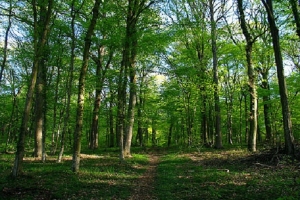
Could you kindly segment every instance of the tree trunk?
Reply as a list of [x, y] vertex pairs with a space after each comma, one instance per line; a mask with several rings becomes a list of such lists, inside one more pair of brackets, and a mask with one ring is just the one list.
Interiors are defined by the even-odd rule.
[[220, 107], [219, 90], [219, 86], [218, 67], [217, 46], [216, 39], [217, 41], [216, 34], [216, 22], [214, 18], [215, 14], [214, 6], [213, 4], [213, 0], [209, 0], [210, 19], [211, 31], [211, 40], [213, 59], [213, 74], [214, 90], [214, 94], [215, 122], [215, 137], [216, 141], [215, 146], [218, 149], [223, 148], [222, 142], [221, 121], [221, 111]]
[[172, 118], [174, 117], [171, 117], [171, 120], [169, 128], [168, 137], [168, 147], [170, 147], [172, 142], [173, 132], [174, 123]]
[[[13, 98], [12, 110], [11, 113], [9, 123], [7, 130], [7, 138], [5, 148], [5, 152], [8, 152], [8, 147], [9, 143], [13, 141], [13, 138], [15, 137], [14, 133], [12, 136], [12, 132], [15, 132], [15, 127], [14, 127], [18, 118], [17, 110], [18, 104], [17, 100], [19, 96], [21, 93], [21, 87], [16, 94], [15, 89], [14, 87], [12, 88]], [[15, 76], [13, 72], [13, 70], [11, 70], [12, 72], [11, 74], [13, 82], [15, 81]]]
[[46, 53], [43, 53], [41, 60], [38, 65], [38, 72], [36, 90], [36, 94], [35, 115], [35, 132], [34, 143], [35, 141], [34, 157], [38, 158], [38, 159], [42, 158], [43, 146], [43, 138], [45, 133], [43, 132], [44, 126], [45, 101], [45, 99], [44, 99], [46, 91], [45, 92], [46, 86], [46, 72], [44, 59], [45, 59], [44, 54]]
[[6, 63], [8, 54], [8, 38], [10, 30], [12, 23], [12, 19], [11, 21], [12, 15], [12, 0], [9, 1], [9, 6], [8, 21], [8, 25], [6, 29], [4, 42], [3, 55], [3, 59], [1, 64], [0, 73], [0, 87], [1, 85], [2, 79], [5, 67], [6, 67]]
[[272, 38], [273, 47], [277, 69], [277, 73], [279, 89], [281, 102], [284, 132], [285, 142], [285, 149], [286, 153], [290, 155], [294, 155], [295, 148], [293, 132], [292, 131], [292, 125], [289, 106], [288, 99], [287, 91], [284, 73], [284, 69], [282, 57], [280, 44], [279, 37], [279, 31], [276, 25], [273, 9], [273, 5], [271, 0], [262, 0], [267, 12], [269, 25]]
[[76, 117], [76, 126], [74, 134], [73, 154], [72, 165], [72, 170], [73, 172], [77, 172], [79, 171], [80, 163], [81, 141], [83, 122], [84, 101], [85, 89], [85, 80], [88, 66], [89, 58], [89, 52], [92, 41], [92, 35], [93, 35], [96, 24], [99, 17], [99, 9], [101, 1], [102, 0], [96, 0], [92, 11], [93, 13], [92, 18], [90, 24], [86, 33], [83, 54], [83, 58], [79, 81], [78, 90], [77, 114]]
[[113, 53], [111, 52], [109, 58], [104, 68], [103, 63], [103, 57], [105, 53], [105, 47], [101, 45], [98, 49], [98, 57], [92, 57], [95, 62], [97, 67], [96, 72], [96, 93], [94, 102], [94, 106], [92, 119], [90, 135], [89, 148], [92, 149], [97, 149], [98, 147], [98, 124], [99, 114], [101, 102], [101, 94], [103, 86], [105, 79], [105, 75], [111, 61]]
[[157, 145], [156, 140], [156, 120], [154, 119], [152, 119], [152, 138], [151, 136], [152, 140], [151, 138], [152, 144], [152, 146], [156, 146]]
[[246, 23], [243, 5], [243, 0], [238, 0], [238, 7], [240, 22], [241, 27], [244, 35], [246, 39], [246, 55], [247, 65], [248, 81], [248, 85], [250, 97], [250, 112], [249, 121], [250, 127], [248, 141], [248, 150], [252, 152], [256, 152], [256, 148], [257, 126], [257, 102], [256, 85], [254, 68], [252, 64], [252, 47], [255, 41], [252, 37], [248, 30]]
[[[36, 8], [38, 3], [34, 0], [32, 2], [34, 17], [34, 55], [35, 55], [32, 69], [31, 80], [27, 93], [25, 107], [23, 113], [21, 125], [19, 133], [19, 137], [17, 146], [17, 150], [15, 158], [14, 165], [12, 172], [12, 176], [17, 177], [22, 171], [23, 160], [25, 147], [25, 139], [28, 121], [29, 121], [30, 114], [34, 90], [36, 83], [38, 71], [38, 66], [41, 58], [43, 54], [46, 43], [49, 33], [49, 26], [52, 14], [52, 9], [54, 1], [52, 0], [48, 0], [47, 9], [42, 10], [46, 10], [45, 17], [41, 17], [41, 21], [37, 22], [37, 12]], [[41, 4], [44, 5], [46, 8], [46, 4]]]
[[109, 147], [113, 147], [115, 146], [115, 142], [114, 137], [115, 139], [114, 128], [114, 122], [113, 107], [114, 94], [111, 92], [113, 91], [111, 91], [109, 103], [109, 125], [110, 131], [109, 129], [110, 134], [109, 132], [110, 137], [109, 142]]
[[239, 95], [239, 132], [237, 138], [237, 143], [238, 143], [240, 144], [242, 140], [242, 126], [243, 122], [242, 117], [242, 109], [243, 95]]
[[204, 145], [208, 145], [209, 141], [208, 134], [208, 127], [207, 110], [206, 99], [206, 95], [200, 95], [203, 97], [201, 103], [202, 103], [201, 108], [201, 130], [203, 143]]
[[124, 150], [125, 156], [130, 156], [131, 154], [130, 150], [131, 146], [132, 136], [134, 121], [134, 117], [136, 101], [136, 69], [135, 65], [137, 52], [137, 37], [136, 32], [137, 34], [136, 26], [138, 19], [137, 13], [139, 8], [134, 5], [140, 2], [137, 0], [129, 0], [128, 3], [127, 17], [126, 26], [126, 31], [124, 51], [124, 64], [128, 67], [129, 71], [129, 77], [130, 81], [129, 86], [129, 98], [127, 114], [125, 140]]
[[300, 18], [298, 9], [297, 0], [289, 0], [290, 4], [291, 4], [292, 10], [293, 13], [296, 26], [296, 32], [300, 40]]
[[126, 74], [127, 70], [122, 60], [119, 76], [118, 85], [118, 92], [117, 113], [117, 117], [116, 128], [118, 145], [120, 150], [119, 158], [121, 163], [123, 163], [125, 158], [124, 153], [124, 136], [125, 116], [125, 111], [126, 97], [126, 93], [127, 79]]
[[141, 89], [140, 91], [139, 98], [139, 102], [137, 106], [138, 106], [138, 110], [137, 115], [138, 113], [138, 126], [137, 137], [139, 146], [143, 146], [143, 131], [144, 129], [143, 124], [144, 126], [143, 121], [143, 114], [142, 116], [143, 108], [143, 97]]
[[[272, 140], [272, 131], [270, 115], [270, 102], [269, 104], [270, 99], [270, 95], [268, 94], [264, 94], [263, 96], [264, 114], [264, 119], [266, 134], [266, 139], [265, 137], [266, 142], [270, 144]], [[265, 69], [265, 70], [261, 72], [262, 78], [263, 79], [262, 84], [262, 88], [268, 91], [269, 93], [270, 87], [269, 89], [268, 75], [269, 77], [268, 69]]]
[[146, 5], [147, 1], [145, 0], [128, 0], [128, 6], [126, 24], [126, 31], [124, 48], [123, 55], [123, 62], [126, 68], [128, 68], [130, 81], [129, 88], [129, 98], [126, 123], [125, 139], [124, 152], [126, 157], [131, 155], [130, 148], [131, 150], [131, 145], [135, 115], [136, 97], [136, 60], [138, 44], [137, 25], [140, 15], [140, 14], [152, 4], [155, 2], [151, 1], [148, 5]]
[[76, 12], [74, 7], [75, 1], [76, 0], [73, 0], [71, 6], [71, 34], [70, 38], [71, 40], [71, 52], [70, 63], [67, 81], [66, 82], [66, 99], [65, 103], [66, 105], [66, 109], [64, 118], [64, 122], [61, 136], [60, 151], [58, 156], [57, 161], [59, 164], [61, 162], [64, 151], [65, 145], [65, 139], [68, 131], [68, 126], [70, 118], [71, 104], [72, 87], [73, 81], [73, 73], [74, 69], [75, 53], [76, 40], [75, 29], [75, 22]]
[[124, 62], [125, 62], [125, 54], [127, 53], [124, 49], [123, 52], [123, 56], [120, 68], [119, 76], [118, 81], [118, 85], [117, 104], [117, 112], [116, 131], [117, 139], [120, 152], [119, 157], [121, 163], [123, 163], [125, 159], [124, 152], [124, 136], [125, 130], [124, 132], [125, 126], [125, 118], [126, 98], [127, 78], [127, 67]]
[[233, 133], [232, 128], [232, 115], [233, 111], [232, 113], [233, 107], [233, 95], [231, 94], [229, 94], [229, 101], [227, 97], [226, 99], [227, 109], [227, 127], [228, 139], [227, 137], [228, 144], [232, 145], [233, 143], [232, 137]]

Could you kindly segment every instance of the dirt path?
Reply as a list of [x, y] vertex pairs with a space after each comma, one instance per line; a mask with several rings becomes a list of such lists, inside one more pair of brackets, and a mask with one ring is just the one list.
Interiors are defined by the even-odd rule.
[[159, 161], [159, 156], [157, 155], [150, 154], [149, 163], [150, 161], [149, 166], [145, 173], [141, 176], [139, 178], [135, 183], [135, 188], [133, 192], [133, 193], [129, 199], [130, 200], [141, 200], [139, 199], [148, 200], [152, 200], [157, 199], [155, 196], [153, 189], [154, 189], [154, 184], [156, 173], [156, 169], [158, 165]]

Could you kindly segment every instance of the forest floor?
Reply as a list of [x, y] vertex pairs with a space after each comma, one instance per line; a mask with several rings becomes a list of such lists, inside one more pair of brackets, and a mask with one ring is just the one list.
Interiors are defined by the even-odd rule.
[[155, 179], [157, 175], [157, 167], [159, 163], [159, 155], [149, 154], [149, 165], [144, 173], [135, 181], [134, 186], [134, 190], [133, 192], [129, 198], [129, 200], [141, 200], [139, 199], [148, 200], [152, 200], [157, 199], [155, 196], [154, 190], [155, 186]]
[[24, 160], [24, 174], [13, 180], [10, 173], [14, 158], [14, 154], [0, 154], [0, 199], [23, 200], [62, 200], [66, 199], [99, 200], [103, 199], [122, 200], [142, 200], [195, 199], [213, 200], [224, 199], [241, 199], [245, 200], [264, 199], [289, 200], [300, 199], [300, 169], [299, 150], [297, 156], [293, 158], [275, 150], [263, 150], [252, 154], [243, 148], [232, 147], [220, 150], [201, 148], [173, 148], [169, 149], [161, 148], [133, 149], [133, 157], [126, 159], [126, 163], [120, 164], [117, 149], [104, 149], [94, 152], [87, 150], [82, 153], [80, 172], [76, 173], [71, 172], [70, 167], [72, 163], [70, 154], [65, 156], [62, 163], [56, 163], [55, 156], [49, 156], [45, 164], [30, 157], [28, 153]]

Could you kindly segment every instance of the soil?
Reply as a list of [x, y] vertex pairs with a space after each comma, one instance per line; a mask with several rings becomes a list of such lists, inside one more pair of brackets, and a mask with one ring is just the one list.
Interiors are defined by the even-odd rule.
[[140, 176], [134, 184], [135, 186], [133, 193], [129, 199], [130, 200], [141, 200], [139, 199], [148, 200], [153, 200], [158, 199], [155, 197], [154, 190], [154, 184], [156, 175], [156, 171], [159, 161], [159, 157], [158, 155], [150, 154], [149, 162], [149, 166], [144, 174]]

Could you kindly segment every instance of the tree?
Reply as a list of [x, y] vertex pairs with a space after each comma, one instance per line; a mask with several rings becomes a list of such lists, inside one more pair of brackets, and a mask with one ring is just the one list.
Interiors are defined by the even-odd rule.
[[240, 22], [241, 28], [243, 32], [244, 36], [246, 40], [246, 48], [245, 46], [246, 54], [247, 65], [248, 77], [248, 83], [250, 98], [250, 117], [249, 115], [250, 127], [248, 141], [248, 150], [254, 152], [256, 151], [256, 147], [257, 127], [257, 102], [256, 81], [256, 77], [254, 68], [252, 62], [252, 53], [253, 45], [258, 36], [253, 37], [249, 31], [246, 22], [244, 11], [243, 0], [238, 0], [237, 3], [238, 3], [238, 7]]
[[300, 2], [297, 6], [297, 0], [289, 0], [290, 4], [291, 5], [294, 18], [296, 26], [296, 32], [300, 40], [300, 17], [298, 9], [298, 7], [299, 5], [300, 7]]
[[66, 105], [65, 115], [63, 121], [63, 126], [60, 143], [60, 150], [58, 155], [57, 162], [61, 162], [65, 147], [65, 139], [68, 129], [68, 125], [70, 120], [71, 104], [72, 87], [74, 76], [73, 74], [75, 61], [75, 56], [76, 40], [77, 42], [75, 31], [75, 22], [76, 16], [79, 12], [79, 8], [76, 9], [75, 4], [75, 0], [72, 0], [70, 7], [71, 7], [70, 11], [71, 21], [70, 26], [71, 30], [70, 33], [71, 45], [70, 50], [71, 52], [69, 69], [67, 77], [66, 86], [66, 94], [65, 107]]
[[8, 39], [10, 31], [12, 24], [12, 13], [13, 9], [12, 4], [13, 3], [12, 0], [10, 0], [9, 3], [9, 7], [7, 17], [8, 15], [8, 24], [5, 33], [4, 42], [3, 55], [3, 59], [1, 64], [0, 73], [0, 83], [1, 85], [4, 70], [6, 66], [8, 54]]
[[213, 73], [214, 93], [214, 98], [215, 118], [215, 134], [216, 140], [215, 147], [219, 149], [223, 147], [222, 142], [221, 121], [220, 96], [219, 98], [219, 84], [218, 67], [218, 63], [217, 44], [217, 28], [216, 24], [220, 18], [216, 19], [215, 18], [216, 10], [220, 9], [224, 6], [222, 6], [223, 2], [220, 2], [221, 6], [220, 4], [218, 8], [215, 8], [216, 5], [214, 5], [215, 1], [211, 0], [209, 0], [210, 23], [211, 33], [211, 44], [213, 59]]
[[98, 124], [99, 114], [101, 99], [101, 94], [103, 86], [105, 80], [105, 76], [106, 72], [110, 65], [113, 55], [113, 51], [111, 48], [109, 51], [109, 57], [105, 65], [104, 66], [103, 59], [106, 50], [104, 45], [100, 45], [98, 48], [97, 56], [92, 56], [92, 58], [96, 64], [96, 77], [97, 81], [96, 82], [96, 87], [94, 104], [93, 115], [92, 119], [90, 135], [89, 148], [94, 149], [98, 148]]
[[85, 36], [85, 42], [83, 52], [83, 56], [82, 63], [79, 80], [78, 91], [77, 111], [76, 120], [76, 126], [74, 134], [74, 140], [72, 166], [72, 170], [73, 172], [77, 172], [79, 171], [80, 163], [81, 141], [82, 132], [83, 120], [84, 98], [85, 90], [85, 81], [89, 60], [89, 53], [92, 42], [92, 38], [97, 21], [99, 17], [99, 11], [101, 0], [96, 0], [93, 7], [92, 12], [93, 12], [92, 17]]
[[[124, 156], [131, 156], [130, 149], [131, 147], [133, 128], [135, 116], [136, 96], [137, 91], [136, 84], [137, 79], [136, 74], [136, 57], [138, 53], [138, 29], [137, 24], [139, 20], [141, 13], [150, 7], [155, 1], [150, 1], [148, 4], [146, 0], [128, 0], [126, 23], [126, 27], [122, 57], [121, 67], [119, 79], [118, 96], [118, 109], [119, 129], [118, 127], [120, 148], [121, 149], [120, 156], [121, 161], [124, 160]], [[127, 86], [127, 76], [129, 76], [129, 96], [127, 112], [126, 121], [125, 116], [126, 94], [125, 94]], [[123, 134], [125, 134], [125, 144], [120, 144], [124, 142], [123, 141]]]
[[286, 84], [285, 80], [283, 63], [279, 36], [279, 32], [278, 28], [276, 24], [273, 8], [273, 4], [271, 0], [262, 0], [262, 2], [266, 10], [268, 18], [269, 26], [272, 38], [273, 48], [277, 70], [278, 83], [279, 87], [280, 96], [282, 112], [283, 125], [284, 129], [285, 146], [285, 150], [287, 154], [294, 155], [295, 148], [293, 132], [292, 131], [292, 126], [290, 110], [288, 100]]
[[[25, 107], [23, 113], [21, 125], [19, 133], [19, 137], [18, 141], [17, 148], [12, 174], [15, 178], [22, 172], [22, 168], [25, 146], [25, 138], [27, 126], [29, 119], [33, 96], [34, 91], [36, 83], [39, 66], [42, 56], [43, 58], [44, 50], [46, 44], [50, 29], [50, 25], [52, 14], [52, 10], [54, 2], [53, 0], [49, 0], [44, 2], [33, 0], [32, 4], [34, 16], [34, 59], [31, 76], [31, 81], [29, 87], [27, 91]], [[41, 7], [40, 12], [37, 12], [37, 6]]]

